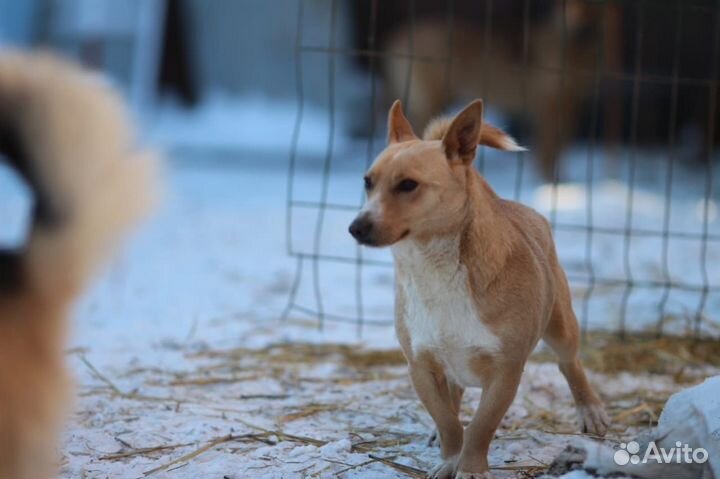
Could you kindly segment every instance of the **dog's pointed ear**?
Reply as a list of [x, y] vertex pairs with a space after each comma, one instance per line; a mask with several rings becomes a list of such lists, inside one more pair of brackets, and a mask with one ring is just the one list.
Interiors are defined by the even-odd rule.
[[402, 106], [400, 100], [395, 100], [389, 112], [388, 119], [388, 142], [389, 144], [412, 140], [417, 138], [410, 123], [403, 113]]
[[466, 164], [471, 164], [474, 160], [477, 148], [480, 138], [481, 129], [483, 121], [483, 105], [482, 100], [477, 99], [471, 103], [457, 115], [450, 125], [442, 141], [444, 150], [448, 159], [452, 161], [458, 160]]

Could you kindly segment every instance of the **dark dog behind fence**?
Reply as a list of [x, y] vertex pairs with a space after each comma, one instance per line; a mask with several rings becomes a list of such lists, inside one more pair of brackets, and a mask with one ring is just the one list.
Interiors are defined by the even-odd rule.
[[[357, 175], [358, 203], [337, 203], [330, 198], [334, 170], [344, 166], [336, 147], [339, 111], [336, 79], [340, 61], [353, 60], [365, 74], [367, 111], [362, 114], [365, 135], [354, 142], [354, 153], [366, 167], [384, 145], [384, 115], [393, 97], [400, 96], [419, 123], [470, 97], [480, 97], [503, 112], [510, 128], [532, 152], [505, 160], [504, 170], [513, 169], [508, 195], [525, 202], [544, 176], [549, 204], [546, 212], [559, 239], [582, 250], [566, 269], [575, 293], [575, 309], [586, 330], [593, 299], [613, 304], [611, 328], [621, 334], [633, 327], [634, 297], [644, 298], [637, 307], [654, 317], [650, 330], [662, 335], [675, 318], [682, 317], [684, 334], [718, 333], [714, 321], [720, 311], [720, 281], [712, 264], [720, 251], [720, 229], [716, 225], [714, 149], [718, 140], [718, 68], [720, 49], [720, 4], [707, 1], [484, 0], [480, 2], [453, 0], [443, 2], [356, 0], [349, 16], [355, 39], [349, 46], [338, 43], [340, 9], [338, 0], [328, 2], [332, 11], [325, 44], [304, 36], [305, 0], [299, 0], [296, 46], [298, 113], [289, 166], [287, 231], [289, 253], [297, 259], [297, 269], [287, 313], [303, 313], [319, 320], [356, 323], [360, 329], [366, 324], [391, 324], [389, 314], [379, 319], [366, 313], [363, 280], [367, 268], [388, 268], [392, 263], [357, 248], [350, 254], [335, 254], [324, 240], [327, 215], [337, 211], [351, 214], [361, 205], [361, 174]], [[299, 196], [294, 185], [305, 161], [299, 139], [306, 116], [306, 92], [315, 86], [302, 81], [309, 54], [324, 60], [327, 71], [327, 146], [314, 199]], [[332, 311], [325, 300], [334, 293], [320, 282], [323, 268], [332, 263], [355, 269], [355, 311]], [[314, 213], [309, 247], [299, 247], [296, 230], [300, 211]], [[580, 209], [573, 217], [561, 212], [568, 183], [576, 186], [582, 198]], [[652, 254], [654, 275], [641, 274], [636, 261], [644, 254]], [[675, 264], [694, 265], [692, 274], [677, 273]], [[487, 152], [481, 151], [477, 165], [485, 173]], [[656, 221], [646, 222], [639, 216], [646, 207]], [[607, 274], [602, 265], [616, 261], [615, 274]], [[422, 104], [428, 96], [435, 99], [430, 108]], [[305, 281], [310, 294], [300, 294]], [[679, 221], [695, 216], [695, 223]]]

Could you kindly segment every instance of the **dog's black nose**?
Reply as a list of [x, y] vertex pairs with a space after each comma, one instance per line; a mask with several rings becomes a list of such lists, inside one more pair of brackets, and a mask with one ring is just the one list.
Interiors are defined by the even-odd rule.
[[373, 229], [373, 223], [368, 217], [363, 215], [355, 219], [351, 224], [349, 228], [350, 233], [358, 242], [363, 243], [368, 243]]

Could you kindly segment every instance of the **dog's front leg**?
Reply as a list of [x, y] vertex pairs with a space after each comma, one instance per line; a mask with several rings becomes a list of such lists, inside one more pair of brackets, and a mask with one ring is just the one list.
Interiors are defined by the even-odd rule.
[[[459, 417], [462, 406], [462, 398], [464, 393], [464, 389], [448, 380], [450, 404], [455, 415]], [[440, 438], [437, 429], [435, 429], [429, 434], [427, 445], [433, 447], [440, 445]]]
[[456, 479], [484, 479], [492, 477], [489, 473], [487, 457], [490, 444], [497, 428], [512, 402], [516, 394], [523, 368], [523, 362], [498, 363], [484, 385], [480, 403], [470, 423], [465, 431], [465, 439], [458, 463]]
[[440, 438], [442, 463], [429, 473], [428, 477], [434, 479], [452, 479], [454, 476], [458, 458], [462, 448], [463, 440], [463, 427], [455, 410], [450, 394], [447, 378], [440, 363], [429, 353], [421, 353], [418, 357], [410, 361], [409, 368], [410, 377], [414, 388], [423, 405], [434, 420]]

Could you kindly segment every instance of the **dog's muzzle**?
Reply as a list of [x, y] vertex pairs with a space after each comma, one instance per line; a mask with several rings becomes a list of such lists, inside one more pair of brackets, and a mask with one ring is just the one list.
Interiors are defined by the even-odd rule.
[[371, 245], [374, 243], [373, 238], [373, 233], [374, 225], [368, 214], [364, 214], [359, 216], [353, 221], [349, 227], [350, 234], [360, 243], [366, 245]]

